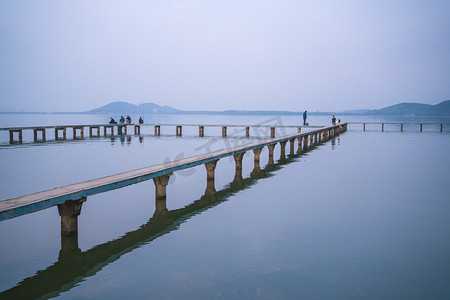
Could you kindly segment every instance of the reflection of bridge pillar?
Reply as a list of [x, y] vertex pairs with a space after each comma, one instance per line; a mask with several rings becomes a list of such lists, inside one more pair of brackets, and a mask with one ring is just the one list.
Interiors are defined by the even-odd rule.
[[61, 235], [69, 235], [76, 234], [78, 230], [78, 224], [77, 219], [81, 212], [82, 203], [86, 201], [85, 197], [78, 200], [69, 200], [61, 204], [58, 204], [58, 211], [61, 218]]
[[156, 199], [155, 204], [157, 213], [158, 212], [162, 212], [167, 210], [166, 203], [166, 199], [164, 198], [158, 198], [160, 199]]
[[155, 195], [157, 200], [160, 199], [165, 199], [166, 197], [166, 187], [172, 174], [172, 173], [158, 177], [154, 178], [153, 179], [155, 186]]
[[280, 157], [281, 161], [283, 159], [285, 159], [285, 148], [287, 141], [282, 141], [281, 143], [280, 141], [281, 151]]
[[293, 143], [295, 143], [295, 139], [291, 139], [289, 140], [290, 142], [290, 155], [294, 155], [295, 144]]
[[269, 153], [269, 159], [268, 163], [269, 165], [273, 165], [274, 164], [274, 160], [273, 156], [274, 150], [276, 144], [270, 144], [272, 145], [268, 145]]
[[76, 231], [75, 233], [69, 236], [70, 235], [61, 235], [61, 248], [59, 254], [58, 260], [61, 260], [66, 258], [72, 260], [72, 262], [75, 256], [76, 255], [82, 253], [78, 245], [78, 235]]

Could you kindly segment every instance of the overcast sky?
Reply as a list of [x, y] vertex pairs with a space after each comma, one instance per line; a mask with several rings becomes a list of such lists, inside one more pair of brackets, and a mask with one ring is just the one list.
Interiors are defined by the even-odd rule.
[[235, 0], [217, 1], [206, 0], [170, 1], [129, 0], [119, 1], [72, 1], [54, 0], [24, 1], [0, 0], [0, 110], [51, 111], [86, 111], [118, 100], [136, 104], [150, 102], [188, 110], [213, 110], [244, 109], [248, 110], [337, 111], [362, 108], [379, 108], [401, 102], [418, 102], [435, 104], [450, 98], [450, 1], [423, 0], [331, 1]]

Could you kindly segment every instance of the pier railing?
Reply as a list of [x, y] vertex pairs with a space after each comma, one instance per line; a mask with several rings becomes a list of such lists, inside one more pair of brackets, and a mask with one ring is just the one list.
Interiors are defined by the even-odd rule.
[[450, 123], [421, 123], [401, 122], [402, 123], [396, 122], [347, 122], [347, 124], [358, 124], [363, 125], [363, 131], [367, 130], [366, 129], [366, 125], [381, 125], [381, 131], [384, 132], [385, 126], [386, 125], [398, 125], [400, 126], [400, 130], [402, 133], [404, 129], [404, 125], [417, 125], [420, 132], [424, 131], [423, 130], [423, 126], [426, 125], [435, 125], [440, 126], [440, 132], [443, 132], [444, 128], [444, 126], [446, 126], [450, 125]]
[[155, 193], [156, 199], [166, 199], [166, 187], [173, 172], [204, 164], [207, 171], [207, 184], [214, 186], [214, 172], [217, 162], [224, 157], [233, 156], [236, 164], [236, 173], [242, 173], [242, 162], [244, 155], [247, 151], [254, 151], [254, 164], [259, 167], [260, 154], [263, 148], [267, 146], [269, 150], [269, 164], [273, 162], [273, 154], [275, 145], [279, 143], [281, 148], [281, 155], [285, 156], [285, 147], [288, 141], [290, 142], [290, 153], [294, 153], [295, 142], [298, 142], [298, 153], [305, 146], [316, 144], [324, 141], [342, 132], [347, 130], [347, 124], [324, 127], [305, 132], [297, 133], [254, 143], [195, 156], [172, 162], [169, 167], [165, 164], [156, 165], [96, 179], [10, 199], [0, 201], [0, 221], [8, 219], [58, 205], [58, 210], [61, 217], [61, 234], [66, 235], [77, 233], [77, 218], [81, 211], [82, 204], [88, 196], [120, 188], [147, 180], [153, 179], [155, 186]]

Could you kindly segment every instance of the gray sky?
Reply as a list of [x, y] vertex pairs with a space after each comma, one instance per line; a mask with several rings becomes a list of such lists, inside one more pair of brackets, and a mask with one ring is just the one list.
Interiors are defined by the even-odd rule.
[[0, 110], [51, 111], [84, 111], [115, 101], [125, 101], [136, 104], [150, 102], [190, 110], [212, 110], [243, 109], [250, 110], [337, 111], [362, 108], [379, 108], [401, 102], [418, 102], [434, 104], [450, 98], [450, 1], [423, 0], [331, 1], [288, 1], [242, 0], [213, 1], [209, 0], [173, 1], [126, 0], [122, 1], [74, 1], [54, 0], [24, 1], [0, 0]]

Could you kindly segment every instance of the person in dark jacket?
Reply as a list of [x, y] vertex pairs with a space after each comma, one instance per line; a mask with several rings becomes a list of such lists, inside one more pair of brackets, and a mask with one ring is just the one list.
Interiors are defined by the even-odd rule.
[[110, 122], [109, 120], [109, 124], [116, 124], [118, 123], [114, 120], [115, 119], [111, 117]]
[[126, 120], [129, 125], [131, 122], [132, 121], [130, 116], [128, 115], [127, 114]]
[[144, 121], [142, 117], [140, 117], [139, 120], [139, 124], [144, 124]]

